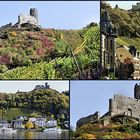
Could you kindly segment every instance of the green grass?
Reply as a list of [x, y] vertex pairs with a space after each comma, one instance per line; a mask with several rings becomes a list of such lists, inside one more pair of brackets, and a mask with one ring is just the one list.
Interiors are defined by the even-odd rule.
[[118, 37], [116, 40], [117, 44], [120, 45], [124, 45], [128, 47], [129, 46], [135, 46], [140, 52], [140, 38], [136, 37], [138, 38], [134, 38], [122, 37]]
[[[4, 119], [11, 120], [14, 118], [12, 117], [22, 116], [26, 116], [27, 117], [31, 116], [31, 114], [35, 112], [36, 114], [40, 114], [40, 113], [33, 110], [30, 110], [22, 108], [11, 108], [7, 110], [6, 110], [4, 115]], [[0, 110], [0, 115], [2, 119], [2, 110]]]
[[[41, 62], [33, 64], [29, 66], [21, 66], [14, 68], [16, 69], [9, 70], [3, 73], [0, 73], [0, 79], [78, 79], [76, 75], [75, 77], [76, 73], [78, 76], [78, 72], [73, 59], [71, 55], [67, 56], [61, 57], [58, 57], [53, 59], [48, 62]], [[92, 62], [92, 63], [99, 60], [98, 58], [99, 54], [100, 31], [99, 27], [93, 27], [91, 28], [82, 30], [82, 32], [81, 33], [84, 41], [81, 44], [81, 40], [77, 42], [79, 43], [76, 44], [75, 42], [75, 47], [72, 47], [73, 52], [76, 57], [78, 57], [77, 59], [79, 66], [81, 63], [82, 70], [86, 70], [87, 69], [87, 65], [91, 63], [88, 62]], [[61, 68], [55, 67], [59, 65], [58, 64], [61, 65]], [[68, 41], [71, 42], [69, 39], [67, 38]], [[70, 35], [73, 33], [69, 33]], [[77, 34], [75, 35], [79, 37]], [[68, 32], [67, 30], [66, 34]], [[79, 44], [80, 41], [80, 46]], [[62, 74], [63, 72], [63, 76]]]

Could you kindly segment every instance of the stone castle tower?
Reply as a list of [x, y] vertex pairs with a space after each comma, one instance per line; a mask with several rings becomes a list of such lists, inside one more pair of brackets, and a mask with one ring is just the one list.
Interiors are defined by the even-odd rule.
[[135, 84], [134, 91], [134, 98], [139, 99], [140, 99], [140, 82], [139, 84]]
[[38, 21], [38, 9], [36, 8], [31, 8], [30, 11], [30, 16], [32, 16], [36, 18]]
[[29, 15], [25, 14], [20, 14], [18, 17], [18, 22], [13, 26], [17, 26], [19, 28], [24, 24], [30, 24], [36, 26], [38, 26], [39, 25], [38, 20], [39, 22], [38, 17], [38, 10], [35, 8], [31, 8], [30, 11]]

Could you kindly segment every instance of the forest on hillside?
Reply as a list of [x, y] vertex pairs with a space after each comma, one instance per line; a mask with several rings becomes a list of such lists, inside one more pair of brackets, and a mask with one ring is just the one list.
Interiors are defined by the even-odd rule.
[[117, 28], [117, 32], [118, 36], [116, 40], [116, 41], [119, 47], [119, 45], [124, 45], [128, 47], [131, 46], [135, 46], [140, 52], [140, 19], [140, 12], [138, 11], [125, 10], [121, 8], [120, 9], [118, 5], [114, 6], [116, 7], [111, 7], [109, 3], [102, 3], [102, 5], [101, 16], [103, 13], [105, 8], [106, 8], [109, 14], [111, 21], [116, 28]]
[[132, 37], [140, 37], [140, 19], [139, 21], [140, 16], [140, 12], [136, 11], [132, 11], [126, 10], [119, 8], [119, 7], [117, 4], [114, 8], [112, 7], [111, 7], [109, 3], [102, 3], [102, 9], [101, 13], [102, 15], [104, 11], [103, 9], [107, 9], [107, 10], [109, 13], [110, 18], [112, 23], [113, 23], [113, 25], [117, 27], [118, 31], [118, 35], [121, 36], [130, 37], [134, 38]]
[[19, 92], [19, 91], [16, 93], [0, 93], [0, 116], [4, 118], [3, 119], [11, 120], [15, 117], [20, 116], [32, 117], [43, 116], [54, 116], [52, 117], [59, 121], [65, 121], [69, 119], [69, 91], [65, 91], [61, 93], [58, 92], [58, 91], [50, 89], [35, 89], [29, 92]]

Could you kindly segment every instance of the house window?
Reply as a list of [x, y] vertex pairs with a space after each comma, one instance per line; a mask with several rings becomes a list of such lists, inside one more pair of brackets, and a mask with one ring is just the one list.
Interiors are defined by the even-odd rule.
[[112, 51], [113, 47], [113, 40], [111, 38], [110, 43], [110, 48]]
[[137, 56], [139, 59], [139, 52], [137, 52]]
[[128, 116], [132, 116], [132, 111], [129, 107], [128, 110], [127, 116], [128, 114]]
[[114, 57], [110, 56], [110, 61], [111, 65], [113, 62], [113, 58]]
[[106, 37], [104, 40], [105, 49], [107, 49], [108, 51], [107, 39]]
[[106, 57], [105, 50], [103, 54], [104, 64], [104, 68], [106, 64]]
[[107, 64], [109, 64], [109, 55], [108, 53]]

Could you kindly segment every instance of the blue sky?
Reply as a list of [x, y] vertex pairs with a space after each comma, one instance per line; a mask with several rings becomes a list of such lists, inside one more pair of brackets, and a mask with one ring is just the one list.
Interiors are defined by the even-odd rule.
[[140, 81], [107, 81], [109, 80], [103, 81], [89, 81], [85, 80], [87, 81], [71, 81], [70, 84], [70, 91], [71, 111], [71, 124], [72, 126], [76, 126], [76, 122], [82, 117], [84, 117], [92, 114], [96, 112], [97, 111], [99, 111], [101, 115], [102, 115], [108, 111], [109, 104], [109, 100], [111, 97], [112, 99], [114, 94], [120, 94], [131, 97], [134, 97], [134, 86], [136, 83], [140, 83]]
[[50, 86], [50, 88], [54, 89], [60, 92], [67, 90], [69, 90], [69, 81], [65, 80], [62, 81], [60, 80], [48, 81], [50, 80], [42, 81], [43, 80], [37, 81], [15, 81], [17, 80], [10, 81], [6, 80], [8, 81], [4, 81], [0, 80], [0, 92], [13, 93], [17, 92], [18, 90], [21, 91], [30, 91], [34, 89], [36, 85], [44, 85], [47, 81]]
[[134, 5], [139, 2], [140, 2], [140, 1], [109, 1], [107, 2], [111, 4], [110, 5], [114, 8], [117, 3], [119, 7], [123, 9], [126, 9], [127, 10], [132, 8], [132, 5]]
[[92, 22], [94, 22], [99, 23], [100, 17], [100, 2], [98, 1], [72, 1], [46, 1], [36, 1], [38, 2], [32, 1], [0, 1], [0, 26], [12, 22], [13, 24], [17, 22], [18, 16], [21, 12], [22, 13], [28, 14], [30, 8], [38, 8], [39, 14], [39, 21], [41, 26], [44, 27], [48, 28], [65, 29], [79, 29], [84, 27], [88, 24]]

